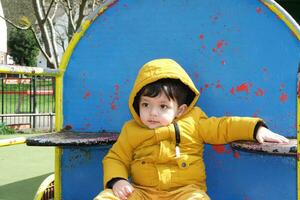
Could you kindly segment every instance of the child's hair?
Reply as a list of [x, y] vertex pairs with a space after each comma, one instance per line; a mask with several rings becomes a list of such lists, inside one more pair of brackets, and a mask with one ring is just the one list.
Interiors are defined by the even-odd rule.
[[189, 105], [192, 101], [194, 99], [195, 95], [188, 86], [182, 83], [179, 79], [175, 79], [165, 78], [166, 79], [161, 79], [145, 86], [139, 91], [135, 97], [134, 101], [133, 106], [136, 112], [139, 114], [139, 105], [140, 97], [143, 96], [154, 97], [158, 96], [162, 92], [167, 96], [169, 100], [171, 99], [176, 101], [178, 105], [179, 106], [183, 104], [185, 104]]

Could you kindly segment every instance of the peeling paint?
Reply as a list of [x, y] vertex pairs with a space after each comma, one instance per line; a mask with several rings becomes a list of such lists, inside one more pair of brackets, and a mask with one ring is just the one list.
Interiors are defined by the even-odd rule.
[[297, 152], [297, 140], [295, 139], [291, 139], [290, 138], [289, 143], [279, 143], [265, 142], [261, 144], [254, 141], [240, 141], [232, 142], [231, 145], [233, 149], [238, 150], [242, 150], [252, 152], [259, 152], [272, 154], [285, 155], [292, 156], [296, 156]]

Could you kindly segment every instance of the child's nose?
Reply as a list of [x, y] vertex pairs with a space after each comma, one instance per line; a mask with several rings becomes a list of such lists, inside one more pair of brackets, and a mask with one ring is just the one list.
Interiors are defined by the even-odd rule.
[[158, 110], [156, 108], [152, 108], [150, 112], [151, 115], [153, 116], [157, 116], [158, 114]]

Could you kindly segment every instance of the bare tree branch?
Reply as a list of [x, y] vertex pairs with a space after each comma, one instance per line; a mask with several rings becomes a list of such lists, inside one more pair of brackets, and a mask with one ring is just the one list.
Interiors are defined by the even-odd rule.
[[56, 57], [57, 56], [53, 55], [53, 47], [50, 36], [48, 30], [47, 25], [45, 22], [46, 19], [43, 17], [45, 17], [44, 8], [43, 6], [44, 2], [40, 0], [32, 0], [33, 6], [37, 20], [37, 23], [41, 32], [41, 37], [43, 41], [43, 51], [45, 51], [48, 56], [46, 58], [48, 67], [52, 68], [56, 68], [58, 67], [57, 62], [56, 62], [54, 57]]
[[39, 40], [39, 39], [35, 31], [31, 25], [30, 28], [30, 29], [33, 34], [38, 45], [40, 50], [46, 59], [47, 60], [51, 61], [49, 60], [51, 60], [47, 53], [44, 51], [43, 46]]
[[44, 19], [45, 21], [47, 19], [50, 13], [53, 3], [56, 3], [56, 0], [52, 0], [49, 6], [45, 16]]
[[43, 10], [43, 15], [40, 16], [43, 16], [43, 19], [46, 14], [46, 9], [45, 0], [39, 0], [41, 7], [42, 12]]
[[50, 36], [51, 34], [51, 39], [50, 41], [53, 48], [52, 51], [53, 51], [53, 55], [56, 66], [59, 66], [58, 54], [57, 52], [56, 37], [54, 27], [52, 21], [52, 19], [48, 18], [47, 21], [49, 26]]
[[96, 7], [96, 0], [93, 0], [92, 7], [92, 11], [94, 11]]
[[56, 14], [58, 8], [58, 4], [59, 3], [55, 2], [54, 9], [52, 16], [50, 18], [53, 20]]
[[71, 26], [72, 30], [73, 33], [76, 29], [73, 14], [72, 16], [73, 10], [73, 9], [71, 5], [71, 2], [68, 0], [66, 0], [68, 9], [69, 26]]
[[86, 6], [87, 0], [82, 0], [80, 6], [79, 10], [79, 14], [78, 19], [76, 23], [76, 27], [75, 31], [76, 29], [77, 31], [80, 26], [84, 18], [84, 10]]
[[31, 27], [21, 26], [20, 26], [14, 23], [10, 20], [2, 16], [0, 16], [0, 18], [1, 18], [14, 27], [21, 30], [27, 30]]

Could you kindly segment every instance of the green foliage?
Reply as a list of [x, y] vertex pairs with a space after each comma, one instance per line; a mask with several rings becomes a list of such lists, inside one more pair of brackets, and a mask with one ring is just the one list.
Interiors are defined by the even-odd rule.
[[10, 33], [8, 42], [8, 46], [10, 50], [10, 54], [13, 58], [16, 64], [28, 66], [36, 66], [37, 60], [37, 56], [39, 52], [39, 49], [34, 37], [33, 33], [29, 30], [23, 30], [13, 29]]
[[3, 123], [0, 123], [0, 135], [10, 134], [14, 134], [15, 132], [15, 130], [7, 126]]

